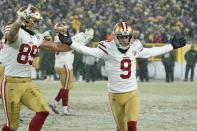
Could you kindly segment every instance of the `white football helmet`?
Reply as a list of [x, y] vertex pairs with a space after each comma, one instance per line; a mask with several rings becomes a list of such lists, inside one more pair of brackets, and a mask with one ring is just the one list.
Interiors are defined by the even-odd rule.
[[[127, 50], [129, 48], [132, 41], [131, 38], [132, 40], [133, 34], [133, 30], [131, 26], [126, 22], [120, 22], [116, 24], [113, 29], [114, 40], [118, 48], [122, 50]], [[124, 38], [125, 36], [126, 38], [129, 37], [129, 38], [128, 42], [120, 42], [119, 40], [120, 38]]]

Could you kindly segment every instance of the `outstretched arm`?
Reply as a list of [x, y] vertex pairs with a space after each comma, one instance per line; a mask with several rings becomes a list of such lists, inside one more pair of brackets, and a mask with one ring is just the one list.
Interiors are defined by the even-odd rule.
[[45, 50], [57, 52], [64, 52], [72, 50], [71, 47], [68, 46], [68, 45], [60, 43], [61, 42], [56, 42], [48, 41], [44, 40], [40, 46], [40, 48]]
[[143, 48], [143, 50], [137, 54], [137, 58], [147, 58], [156, 56], [164, 54], [171, 51], [172, 49], [173, 51], [173, 48], [171, 44], [168, 44], [168, 45], [160, 47], [147, 48]]
[[186, 41], [184, 37], [184, 36], [177, 34], [175, 36], [174, 34], [173, 40], [172, 38], [171, 44], [161, 47], [148, 48], [144, 48], [143, 50], [138, 53], [136, 57], [141, 58], [147, 58], [160, 55], [164, 54], [171, 51], [171, 50], [183, 47], [186, 45]]
[[71, 48], [81, 53], [86, 55], [90, 55], [98, 58], [102, 58], [104, 56], [104, 52], [97, 48], [93, 48], [82, 45], [77, 43], [73, 42], [71, 46]]

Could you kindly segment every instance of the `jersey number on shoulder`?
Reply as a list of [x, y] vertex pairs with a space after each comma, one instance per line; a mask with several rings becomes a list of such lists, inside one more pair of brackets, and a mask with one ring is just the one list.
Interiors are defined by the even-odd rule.
[[129, 58], [125, 58], [123, 59], [122, 59], [120, 67], [121, 70], [124, 71], [129, 72], [125, 75], [126, 74], [120, 74], [120, 77], [123, 79], [129, 79], [131, 75], [131, 60]]
[[[17, 56], [17, 62], [21, 64], [26, 64], [28, 61], [29, 65], [32, 65], [33, 58], [34, 58], [38, 51], [38, 47], [35, 45], [32, 46], [32, 47], [27, 44], [22, 44], [19, 50], [19, 52]], [[31, 57], [31, 59], [29, 59], [29, 54]]]

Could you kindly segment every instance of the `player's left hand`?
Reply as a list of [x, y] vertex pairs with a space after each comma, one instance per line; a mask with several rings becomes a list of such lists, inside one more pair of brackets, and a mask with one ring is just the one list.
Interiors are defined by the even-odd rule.
[[173, 47], [175, 49], [183, 47], [186, 45], [186, 40], [183, 35], [177, 34], [175, 34], [171, 42], [171, 44]]
[[72, 40], [70, 35], [68, 31], [67, 30], [67, 35], [64, 35], [61, 33], [58, 34], [59, 38], [59, 40], [62, 42], [60, 43], [66, 44], [70, 46], [72, 44]]
[[94, 34], [94, 30], [92, 29], [86, 29], [84, 34], [85, 34], [86, 39], [89, 41], [92, 39], [93, 39]]
[[31, 7], [33, 7], [29, 4], [27, 9], [22, 12], [18, 17], [16, 21], [18, 24], [22, 24], [28, 17], [28, 19], [31, 18], [33, 14], [32, 15]]

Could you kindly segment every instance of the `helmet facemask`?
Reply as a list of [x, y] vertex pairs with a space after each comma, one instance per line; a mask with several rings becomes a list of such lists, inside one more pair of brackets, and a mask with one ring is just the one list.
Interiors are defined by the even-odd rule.
[[131, 41], [133, 34], [132, 29], [130, 25], [125, 22], [119, 22], [121, 23], [117, 23], [114, 28], [113, 30], [114, 40], [118, 48], [122, 50], [128, 50], [130, 46], [132, 39]]

